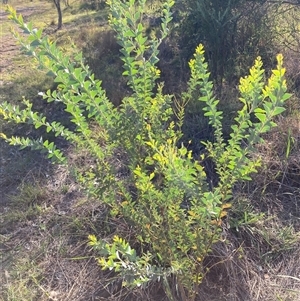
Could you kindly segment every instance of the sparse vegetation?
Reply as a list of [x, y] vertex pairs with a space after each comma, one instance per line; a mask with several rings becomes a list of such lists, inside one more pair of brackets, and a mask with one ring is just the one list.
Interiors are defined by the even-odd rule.
[[[176, 48], [176, 56], [169, 59], [170, 47], [178, 42], [176, 26], [165, 43], [160, 40], [166, 33], [170, 16], [166, 6], [162, 29], [147, 18], [144, 24], [141, 12], [133, 2], [122, 4], [115, 0], [110, 3], [112, 13], [110, 24], [117, 33], [116, 40], [110, 28], [104, 21], [108, 13], [106, 6], [96, 8], [101, 11], [89, 11], [91, 2], [81, 12], [83, 5], [75, 1], [67, 6], [64, 23], [67, 27], [59, 33], [51, 33], [47, 24], [46, 35], [27, 25], [11, 11], [12, 16], [29, 35], [29, 40], [17, 34], [28, 51], [36, 56], [37, 62], [28, 64], [24, 56], [18, 56], [18, 62], [25, 66], [12, 77], [4, 73], [0, 105], [4, 119], [0, 120], [2, 136], [9, 142], [25, 145], [34, 143], [34, 147], [44, 149], [49, 157], [68, 164], [52, 166], [35, 151], [18, 150], [1, 142], [1, 216], [0, 251], [3, 257], [1, 264], [1, 297], [4, 301], [21, 300], [213, 300], [298, 300], [300, 295], [299, 266], [299, 173], [299, 113], [296, 68], [284, 45], [292, 40], [293, 35], [284, 35], [271, 47], [274, 54], [280, 49], [285, 55], [285, 65], [294, 67], [292, 75], [287, 69], [287, 84], [294, 93], [292, 97], [286, 93], [285, 72], [280, 55], [270, 81], [265, 84], [261, 61], [257, 60], [248, 77], [244, 78], [237, 89], [223, 82], [220, 104], [226, 110], [222, 120], [213, 95], [214, 90], [204, 58], [203, 48], [199, 47], [190, 65], [192, 75], [186, 86], [181, 80], [190, 76], [185, 69], [175, 65], [187, 54]], [[158, 78], [157, 57], [161, 59], [163, 78], [174, 70], [182, 70], [175, 98], [163, 91], [172, 91], [172, 84], [155, 85]], [[56, 77], [48, 77], [41, 71], [26, 83], [26, 73], [39, 65], [51, 71]], [[99, 257], [101, 266], [122, 274], [102, 271], [97, 267], [94, 256]], [[19, 102], [22, 95], [33, 97], [33, 106], [27, 101]], [[122, 78], [119, 48], [126, 70]], [[49, 90], [42, 97], [51, 103], [46, 104], [36, 93]], [[85, 62], [89, 63], [96, 74], [95, 79]], [[76, 47], [82, 48], [86, 59], [82, 58]], [[149, 6], [159, 8], [160, 2], [152, 2]], [[67, 143], [60, 138], [63, 128]], [[94, 251], [88, 248], [87, 235]], [[204, 108], [208, 119], [200, 115]], [[131, 286], [130, 290], [122, 286], [122, 282]], [[110, 78], [115, 80], [113, 87], [109, 82]], [[50, 62], [43, 54], [52, 56]], [[143, 289], [131, 287], [142, 284]], [[204, 127], [206, 134], [198, 134]], [[103, 79], [103, 88], [97, 77]], [[6, 123], [10, 119], [18, 124]]]

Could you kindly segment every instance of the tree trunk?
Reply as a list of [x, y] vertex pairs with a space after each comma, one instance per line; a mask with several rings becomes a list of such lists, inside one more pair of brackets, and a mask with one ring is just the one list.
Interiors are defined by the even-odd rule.
[[57, 10], [58, 15], [58, 19], [57, 30], [60, 30], [62, 27], [62, 12], [61, 7], [60, 0], [53, 0], [54, 3]]

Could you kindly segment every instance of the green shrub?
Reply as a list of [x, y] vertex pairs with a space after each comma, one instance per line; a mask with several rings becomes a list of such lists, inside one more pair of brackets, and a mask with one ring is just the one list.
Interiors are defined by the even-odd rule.
[[[13, 9], [9, 8], [10, 16], [28, 36], [25, 40], [15, 33], [25, 52], [34, 57], [44, 69], [53, 75], [58, 85], [56, 90], [40, 93], [47, 102], [62, 102], [73, 124], [72, 130], [56, 121], [50, 122], [41, 114], [33, 111], [30, 101], [23, 100], [24, 107], [14, 106], [5, 101], [0, 104], [0, 112], [4, 119], [20, 123], [29, 123], [63, 138], [93, 159], [94, 164], [86, 169], [77, 171], [77, 178], [89, 193], [109, 206], [112, 214], [123, 217], [134, 231], [135, 241], [139, 248], [139, 254], [122, 238], [115, 236], [113, 241], [98, 240], [93, 234], [89, 238], [89, 243], [99, 254], [99, 263], [103, 269], [112, 269], [120, 273], [125, 285], [138, 286], [156, 279], [162, 280], [169, 300], [194, 300], [197, 294], [197, 287], [205, 275], [203, 260], [210, 252], [213, 244], [221, 240], [221, 222], [230, 206], [229, 202], [232, 196], [232, 189], [238, 181], [249, 180], [260, 164], [260, 157], [252, 155], [255, 144], [262, 141], [261, 135], [276, 125], [272, 119], [284, 111], [283, 104], [290, 96], [286, 91], [282, 55], [277, 56], [278, 64], [267, 84], [264, 84], [264, 72], [260, 58], [257, 59], [248, 76], [241, 79], [239, 88], [242, 107], [237, 113], [229, 141], [224, 140], [222, 130], [222, 112], [217, 109], [218, 101], [213, 95], [213, 85], [209, 78], [208, 67], [205, 61], [203, 45], [199, 45], [189, 65], [191, 74], [187, 90], [173, 106], [173, 95], [164, 95], [162, 84], [156, 84], [160, 73], [156, 65], [158, 61], [158, 48], [163, 38], [167, 37], [173, 1], [169, 0], [163, 4], [160, 36], [150, 40], [145, 34], [145, 28], [142, 22], [145, 0], [123, 2], [116, 0], [109, 0], [111, 12], [109, 21], [116, 33], [121, 49], [121, 58], [124, 63], [124, 76], [132, 93], [124, 98], [120, 106], [116, 109], [106, 96], [100, 81], [96, 79], [85, 64], [80, 53], [74, 57], [68, 57], [39, 30], [33, 29], [32, 24], [26, 25]], [[204, 140], [207, 156], [214, 162], [218, 180], [215, 186], [210, 187], [207, 182], [207, 176], [202, 163], [204, 156], [196, 157], [183, 145], [179, 143], [181, 139], [185, 105], [194, 97], [196, 91], [201, 93], [198, 101], [203, 102], [203, 111], [214, 131], [214, 142]], [[68, 157], [54, 143], [42, 138], [35, 140], [25, 137], [8, 137], [2, 132], [2, 137], [10, 144], [44, 151], [53, 162], [68, 165]], [[170, 286], [170, 279], [175, 279], [178, 290], [174, 292]]]
[[179, 32], [183, 33], [179, 39], [183, 57], [190, 57], [195, 48], [200, 42], [204, 44], [206, 49], [206, 57], [209, 63], [209, 68], [216, 88], [220, 93], [225, 80], [230, 83], [235, 82], [239, 79], [252, 64], [258, 54], [263, 57], [265, 64], [270, 67], [273, 62], [270, 58], [274, 48], [274, 39], [275, 27], [270, 26], [276, 17], [271, 11], [271, 7], [278, 5], [265, 0], [233, 0], [229, 1], [217, 0], [184, 0], [186, 1], [176, 3], [178, 14], [182, 15], [179, 24]]

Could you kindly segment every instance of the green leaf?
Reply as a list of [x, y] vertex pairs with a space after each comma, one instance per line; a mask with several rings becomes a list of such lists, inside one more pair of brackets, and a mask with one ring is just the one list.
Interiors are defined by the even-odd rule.
[[262, 113], [255, 113], [255, 115], [259, 120], [261, 123], [265, 123], [267, 119], [266, 114]]
[[273, 112], [273, 116], [279, 115], [279, 114], [283, 113], [286, 109], [283, 107], [276, 107]]

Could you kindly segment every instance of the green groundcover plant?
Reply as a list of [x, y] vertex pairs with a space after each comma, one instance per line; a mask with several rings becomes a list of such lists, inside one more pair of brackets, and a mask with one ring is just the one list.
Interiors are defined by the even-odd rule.
[[[278, 65], [266, 84], [261, 59], [257, 58], [247, 77], [241, 79], [239, 85], [241, 108], [237, 113], [229, 140], [225, 141], [222, 132], [222, 113], [217, 107], [219, 101], [214, 96], [202, 45], [198, 46], [189, 64], [191, 73], [187, 91], [175, 102], [173, 96], [164, 94], [162, 84], [157, 83], [160, 73], [157, 67], [159, 46], [168, 33], [168, 25], [171, 20], [172, 0], [165, 1], [161, 10], [161, 27], [157, 37], [149, 39], [143, 24], [143, 8], [146, 0], [131, 0], [127, 1], [109, 0], [110, 11], [109, 22], [116, 33], [124, 66], [124, 72], [131, 94], [124, 97], [120, 106], [116, 108], [107, 97], [105, 92], [84, 61], [81, 53], [74, 56], [67, 56], [40, 30], [33, 28], [32, 24], [25, 24], [21, 15], [17, 15], [13, 8], [8, 7], [9, 16], [23, 31], [24, 35], [13, 32], [25, 53], [33, 57], [43, 69], [47, 70], [57, 84], [57, 88], [40, 94], [45, 101], [62, 103], [71, 125], [64, 125], [57, 121], [50, 122], [42, 113], [34, 111], [32, 103], [24, 99], [21, 106], [12, 105], [8, 102], [0, 102], [0, 113], [6, 121], [33, 125], [36, 129], [45, 128], [45, 136], [38, 139], [19, 136], [8, 137], [4, 132], [0, 136], [9, 144], [44, 152], [54, 163], [70, 165], [68, 158], [55, 142], [48, 139], [46, 133], [52, 132], [57, 137], [61, 137], [93, 159], [93, 166], [77, 169], [76, 174], [78, 180], [90, 195], [104, 203], [111, 209], [111, 214], [122, 217], [134, 231], [136, 250], [122, 237], [116, 236], [111, 240], [98, 239], [93, 235], [89, 235], [89, 245], [97, 251], [100, 267], [118, 272], [125, 286], [145, 286], [149, 281], [162, 280], [169, 300], [194, 300], [197, 295], [197, 288], [206, 273], [202, 261], [210, 252], [213, 245], [221, 239], [221, 221], [230, 205], [234, 185], [239, 181], [251, 180], [251, 176], [260, 165], [259, 156], [253, 155], [256, 144], [262, 142], [261, 134], [265, 133], [275, 126], [274, 117], [284, 111], [284, 103], [290, 96], [286, 91], [282, 54], [277, 56]], [[197, 157], [181, 142], [185, 105], [190, 101], [201, 101], [204, 106], [203, 112], [214, 132], [214, 141], [202, 141], [206, 149], [205, 155], [213, 161], [219, 182], [213, 187], [209, 186], [203, 163], [204, 155]], [[120, 164], [123, 171], [120, 176]]]

